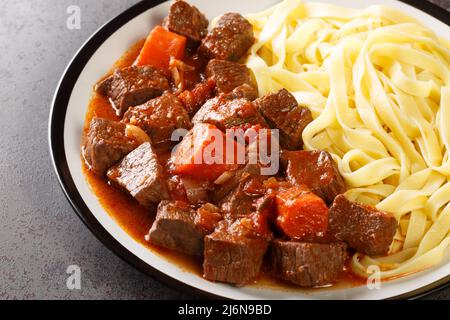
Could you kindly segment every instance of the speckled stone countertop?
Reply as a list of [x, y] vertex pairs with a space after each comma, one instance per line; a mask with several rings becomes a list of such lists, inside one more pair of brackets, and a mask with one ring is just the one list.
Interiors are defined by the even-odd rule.
[[[138, 1], [134, 0], [103, 0], [99, 1], [79, 0], [2, 0], [0, 4], [0, 250], [0, 299], [191, 299], [196, 297], [176, 291], [141, 273], [123, 261], [101, 244], [83, 224], [73, 211], [62, 192], [52, 168], [48, 147], [47, 130], [51, 100], [59, 79], [71, 58], [86, 39], [101, 25]], [[66, 286], [67, 267], [72, 264], [79, 265], [82, 271], [82, 290], [68, 290]], [[82, 27], [79, 31], [66, 29], [67, 9], [71, 4], [81, 7]], [[450, 299], [450, 288], [430, 295], [428, 299]], [[432, 0], [449, 11], [450, 0]]]

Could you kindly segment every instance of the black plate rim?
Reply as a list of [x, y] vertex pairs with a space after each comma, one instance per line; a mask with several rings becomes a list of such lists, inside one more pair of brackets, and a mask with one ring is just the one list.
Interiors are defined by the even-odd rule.
[[[49, 117], [48, 136], [50, 153], [53, 166], [60, 185], [67, 199], [75, 212], [81, 220], [96, 237], [109, 249], [125, 261], [140, 271], [173, 288], [194, 295], [210, 299], [225, 299], [225, 297], [219, 296], [192, 286], [176, 279], [154, 268], [139, 258], [122, 245], [101, 225], [90, 211], [78, 191], [71, 176], [65, 154], [63, 133], [65, 117], [68, 104], [73, 88], [86, 64], [101, 45], [105, 41], [122, 26], [140, 14], [166, 1], [163, 0], [143, 0], [130, 7], [106, 23], [95, 32], [81, 47], [71, 60], [64, 72], [57, 87], [52, 103]], [[390, 299], [417, 299], [446, 288], [450, 287], [450, 275], [444, 278], [412, 291], [389, 298]], [[436, 18], [445, 24], [450, 25], [450, 13], [442, 8], [428, 1], [414, 0], [400, 0]]]

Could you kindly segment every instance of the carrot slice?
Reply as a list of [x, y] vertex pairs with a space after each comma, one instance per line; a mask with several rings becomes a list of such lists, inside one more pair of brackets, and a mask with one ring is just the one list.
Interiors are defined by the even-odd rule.
[[302, 240], [313, 241], [318, 238], [322, 238], [326, 233], [328, 225], [328, 209], [324, 201], [319, 197], [310, 191], [306, 191], [304, 186], [290, 188], [279, 192], [276, 197], [277, 218], [276, 223], [279, 228], [285, 235], [293, 239]]
[[151, 65], [156, 68], [167, 71], [168, 70], [171, 57], [178, 59], [183, 59], [186, 45], [186, 37], [177, 34], [169, 31], [160, 26], [156, 26], [151, 32], [147, 38], [145, 43], [136, 61], [136, 65], [140, 66], [145, 65]]
[[236, 156], [235, 154], [238, 149], [235, 141], [229, 139], [214, 125], [201, 123], [194, 126], [188, 135], [186, 135], [178, 147], [173, 159], [173, 167], [172, 172], [176, 174], [191, 176], [201, 180], [202, 179], [213, 181], [226, 171], [238, 169], [235, 163]]

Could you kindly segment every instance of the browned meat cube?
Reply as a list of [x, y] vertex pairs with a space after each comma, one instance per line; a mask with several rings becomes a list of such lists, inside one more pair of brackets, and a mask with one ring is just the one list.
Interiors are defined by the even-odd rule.
[[336, 196], [346, 191], [345, 183], [338, 170], [334, 161], [329, 153], [325, 151], [305, 151], [283, 151], [281, 157], [282, 164], [286, 167], [286, 173], [288, 181], [296, 185], [302, 184], [308, 186], [312, 191], [323, 199], [329, 204], [331, 204]]
[[170, 89], [168, 80], [162, 73], [150, 66], [132, 66], [115, 70], [113, 74], [104, 80], [97, 84], [95, 90], [99, 93], [110, 98], [112, 105], [118, 116], [122, 116], [128, 107], [142, 104], [151, 99], [160, 95], [166, 90]]
[[207, 30], [209, 23], [204, 14], [199, 11], [197, 7], [193, 6], [182, 0], [176, 0], [171, 4], [168, 15], [164, 21], [163, 26], [169, 30], [178, 34], [185, 36], [193, 42], [200, 42], [207, 33]]
[[226, 220], [221, 221], [215, 231], [211, 234], [205, 237], [204, 250], [204, 260], [203, 265], [204, 277], [209, 280], [236, 284], [241, 285], [254, 281], [258, 276], [268, 244], [268, 240], [270, 236], [266, 230], [262, 230], [261, 225], [255, 224], [255, 220], [262, 217], [255, 215], [254, 217], [244, 218], [237, 220], [233, 222]]
[[192, 123], [207, 123], [212, 124], [224, 131], [227, 129], [242, 127], [246, 125], [251, 125], [260, 124], [265, 127], [267, 127], [264, 119], [256, 109], [253, 103], [245, 99], [241, 99], [229, 100], [222, 96], [220, 96], [209, 100], [202, 106], [192, 119]]
[[[255, 163], [248, 161], [254, 157], [250, 154], [257, 151], [254, 149], [255, 143], [251, 143], [246, 149], [246, 163], [239, 166], [236, 170], [226, 172], [223, 176], [216, 180], [216, 187], [211, 197], [218, 205], [227, 217], [231, 219], [247, 215], [255, 210], [256, 201], [266, 194], [267, 188], [265, 184], [266, 180], [271, 177], [263, 170], [265, 166], [259, 162]], [[254, 160], [260, 160], [255, 157]]]
[[196, 179], [188, 176], [180, 178], [186, 194], [187, 199], [190, 204], [195, 204], [207, 202], [209, 201], [209, 193], [213, 188], [213, 184], [209, 181]]
[[254, 209], [254, 204], [256, 199], [258, 199], [258, 196], [253, 196], [246, 193], [239, 186], [233, 190], [221, 200], [218, 204], [221, 210], [228, 218], [232, 219], [241, 217], [250, 214]]
[[143, 133], [144, 137], [137, 137], [129, 132], [125, 124], [101, 118], [93, 118], [90, 123], [89, 131], [85, 137], [82, 150], [83, 157], [89, 169], [99, 175], [104, 175], [108, 169], [134, 149], [138, 147], [141, 143], [145, 142], [145, 138], [150, 139]]
[[335, 199], [332, 206], [329, 211], [329, 233], [337, 239], [347, 242], [350, 246], [359, 252], [374, 256], [386, 254], [393, 240], [398, 224], [395, 218], [392, 214], [378, 210], [372, 206], [360, 204], [349, 200], [343, 195], [339, 195]]
[[270, 246], [270, 263], [272, 271], [280, 278], [287, 281], [303, 287], [312, 287], [323, 286], [335, 282], [338, 278], [339, 274], [343, 269], [347, 254], [346, 249], [347, 245], [342, 242], [338, 242], [326, 244], [286, 241], [279, 239], [275, 239]]
[[215, 210], [211, 210], [214, 206], [210, 205], [206, 205], [196, 210], [186, 203], [178, 201], [173, 202], [164, 200], [158, 206], [156, 218], [152, 226], [146, 239], [152, 243], [162, 247], [193, 255], [199, 256], [203, 254], [204, 241], [204, 237], [212, 232], [219, 221], [222, 219], [220, 214]]
[[159, 162], [150, 142], [147, 142], [142, 144], [136, 149], [130, 153], [118, 164], [108, 170], [107, 175], [109, 179], [121, 187], [127, 190], [141, 205], [149, 207], [151, 205], [169, 197], [163, 169]]
[[[255, 208], [256, 201], [264, 195], [266, 191], [264, 185], [264, 181], [268, 177], [259, 175], [259, 169], [254, 175], [252, 171], [247, 169], [249, 167], [253, 167], [253, 165], [247, 165], [246, 167], [237, 171], [236, 176], [232, 179], [237, 182], [236, 187], [226, 194], [218, 203], [219, 206], [227, 218], [233, 219], [247, 215], [253, 212]], [[224, 186], [222, 190], [217, 190], [216, 196], [218, 196], [220, 192], [224, 192], [229, 187], [235, 184], [235, 182], [229, 181], [228, 186]]]
[[239, 86], [234, 89], [229, 93], [225, 95], [226, 98], [231, 100], [236, 99], [244, 98], [250, 101], [257, 99], [258, 95], [256, 88], [252, 86], [247, 84], [242, 84], [244, 85]]
[[161, 96], [151, 100], [142, 105], [131, 108], [124, 114], [123, 121], [137, 126], [141, 128], [151, 137], [152, 141], [155, 146], [170, 143], [172, 132], [176, 129], [180, 128], [189, 129], [192, 127], [188, 113], [179, 99], [174, 95], [170, 93], [166, 93]]
[[260, 175], [261, 171], [260, 172], [260, 167], [256, 164], [244, 164], [246, 165], [241, 165], [238, 169], [234, 171], [230, 171], [226, 173], [228, 175], [225, 181], [217, 185], [214, 191], [213, 197], [213, 201], [217, 202], [224, 198], [228, 194], [233, 190], [237, 188], [241, 183], [246, 181], [249, 179]]
[[256, 100], [255, 103], [258, 109], [273, 129], [277, 127], [280, 131], [280, 142], [282, 147], [289, 150], [296, 150], [301, 149], [303, 144], [302, 137], [302, 133], [304, 129], [313, 119], [309, 109], [299, 106], [294, 96], [285, 89], [283, 89], [275, 93], [268, 94]]
[[218, 21], [216, 25], [207, 35], [203, 40], [199, 48], [199, 53], [210, 59], [216, 59], [236, 61], [246, 54], [248, 50], [253, 44], [255, 39], [254, 37], [252, 25], [241, 15], [237, 13], [225, 13]]
[[192, 90], [186, 90], [177, 96], [181, 100], [190, 116], [193, 116], [206, 101], [215, 96], [214, 95], [215, 81], [212, 79], [207, 79], [206, 81], [196, 84]]
[[[245, 84], [253, 88], [253, 84], [250, 75], [250, 71], [245, 65], [234, 62], [223, 60], [214, 59], [210, 60], [206, 68], [206, 76], [213, 79], [216, 84], [216, 92], [219, 94], [226, 94], [232, 92], [236, 88], [240, 86]], [[256, 89], [254, 89], [255, 94], [252, 95], [256, 95]]]

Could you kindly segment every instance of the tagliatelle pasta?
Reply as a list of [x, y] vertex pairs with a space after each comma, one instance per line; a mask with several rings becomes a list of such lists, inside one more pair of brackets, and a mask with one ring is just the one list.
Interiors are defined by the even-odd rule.
[[368, 266], [379, 265], [382, 278], [392, 278], [419, 271], [437, 264], [442, 260], [450, 241], [450, 53], [449, 42], [441, 39], [414, 19], [394, 9], [382, 6], [371, 6], [364, 10], [355, 10], [327, 4], [309, 3], [298, 0], [286, 0], [266, 11], [246, 16], [253, 25], [257, 39], [245, 64], [253, 71], [261, 95], [284, 88], [290, 90], [301, 104], [310, 108], [314, 121], [307, 126], [303, 134], [304, 146], [306, 150], [323, 149], [331, 153], [349, 188], [346, 195], [350, 199], [373, 205], [379, 209], [391, 212], [399, 222], [399, 227], [387, 257], [369, 257], [358, 253], [353, 257], [351, 266], [354, 272], [362, 276], [368, 276]]

